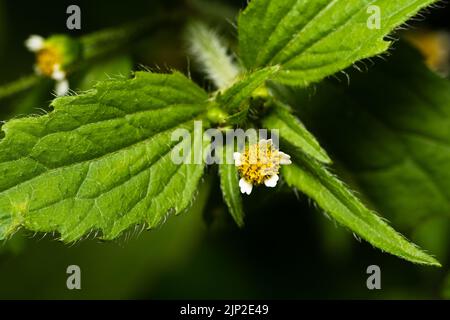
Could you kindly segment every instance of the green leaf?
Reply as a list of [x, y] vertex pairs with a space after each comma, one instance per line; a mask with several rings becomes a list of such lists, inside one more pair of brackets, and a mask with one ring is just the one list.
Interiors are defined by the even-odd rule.
[[439, 262], [429, 255], [425, 253], [407, 240], [393, 229], [381, 218], [375, 213], [364, 206], [336, 177], [331, 174], [318, 162], [298, 152], [294, 160], [294, 164], [282, 167], [282, 172], [285, 179], [290, 186], [298, 189], [317, 202], [318, 205], [328, 214], [338, 222], [352, 231], [359, 236], [375, 246], [387, 252], [412, 262], [427, 265], [440, 266]]
[[6, 135], [0, 142], [0, 238], [5, 238], [21, 227], [38, 232], [59, 232], [63, 241], [73, 241], [92, 231], [100, 231], [104, 239], [116, 238], [123, 230], [137, 223], [145, 223], [152, 228], [161, 223], [169, 213], [179, 213], [188, 207], [192, 200], [203, 172], [203, 165], [191, 164], [176, 165], [171, 158], [172, 149], [181, 143], [170, 138], [175, 128], [183, 128], [192, 132], [194, 119], [202, 115], [206, 108], [207, 94], [179, 72], [170, 75], [141, 72], [130, 80], [100, 82], [92, 91], [82, 95], [59, 98], [53, 101], [54, 111], [44, 116], [11, 120], [2, 127]]
[[217, 96], [217, 101], [226, 112], [233, 113], [248, 109], [249, 105], [244, 103], [251, 98], [253, 93], [267, 81], [270, 76], [277, 72], [279, 68], [275, 66], [266, 68], [253, 72], [245, 74], [229, 88]]
[[[220, 185], [222, 191], [223, 197], [228, 207], [229, 211], [237, 225], [241, 228], [244, 224], [244, 213], [242, 204], [242, 200], [240, 192], [238, 171], [234, 164], [230, 164], [229, 165], [227, 161], [223, 161], [223, 163], [219, 164]], [[230, 146], [223, 150], [225, 160], [227, 149], [232, 153], [234, 150]]]
[[331, 160], [324, 149], [319, 144], [315, 138], [296, 117], [291, 114], [288, 107], [279, 102], [274, 101], [274, 103], [272, 112], [263, 119], [263, 125], [266, 127], [279, 130], [279, 137], [282, 142], [289, 144], [308, 155], [317, 160], [324, 163], [331, 163]]
[[375, 208], [404, 231], [411, 232], [429, 217], [450, 217], [450, 83], [430, 71], [423, 63], [419, 54], [408, 48], [398, 47], [387, 62], [381, 62], [368, 73], [353, 72], [350, 85], [329, 81], [316, 87], [314, 96], [305, 90], [279, 91], [278, 96], [293, 106], [297, 106], [298, 113], [304, 123], [320, 140], [354, 182], [355, 186], [365, 195]]
[[[240, 56], [245, 67], [249, 69], [253, 69], [270, 65], [281, 65], [282, 69], [277, 75], [276, 80], [286, 84], [305, 86], [312, 82], [318, 81], [343, 69], [362, 59], [367, 58], [383, 53], [388, 49], [390, 42], [383, 40], [391, 31], [414, 15], [421, 9], [436, 1], [433, 0], [317, 0], [252, 0], [248, 6], [239, 17], [239, 34]], [[372, 11], [368, 10], [370, 6], [377, 6], [381, 12], [380, 29], [368, 28], [368, 20], [372, 18]]]

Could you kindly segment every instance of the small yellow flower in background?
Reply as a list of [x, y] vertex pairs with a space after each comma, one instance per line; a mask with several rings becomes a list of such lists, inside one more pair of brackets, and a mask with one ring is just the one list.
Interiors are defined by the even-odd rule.
[[406, 40], [408, 41], [422, 53], [425, 58], [425, 62], [429, 68], [435, 71], [443, 76], [447, 76], [450, 72], [450, 33], [443, 31], [436, 31], [423, 29], [421, 30], [411, 31], [405, 34]]
[[69, 84], [66, 77], [67, 73], [65, 69], [78, 58], [79, 52], [79, 47], [76, 41], [66, 36], [60, 35], [56, 35], [46, 39], [38, 35], [31, 35], [25, 42], [25, 46], [32, 52], [36, 53], [36, 59], [35, 72], [40, 75], [54, 79], [56, 82], [55, 91], [57, 96], [62, 96], [67, 94], [69, 90]]
[[267, 140], [261, 140], [257, 143], [246, 147], [243, 153], [235, 152], [233, 155], [235, 164], [238, 168], [239, 173], [241, 177], [239, 184], [241, 193], [250, 194], [254, 186], [263, 184], [267, 187], [275, 187], [279, 179], [278, 173], [281, 165], [288, 165], [292, 163], [289, 155], [278, 150], [273, 144], [272, 139]]

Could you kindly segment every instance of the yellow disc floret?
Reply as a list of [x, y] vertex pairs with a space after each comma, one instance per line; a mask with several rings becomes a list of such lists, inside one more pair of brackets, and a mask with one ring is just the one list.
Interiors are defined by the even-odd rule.
[[37, 67], [41, 74], [46, 76], [51, 77], [55, 70], [55, 66], [60, 66], [62, 63], [62, 56], [56, 47], [46, 46], [37, 52]]

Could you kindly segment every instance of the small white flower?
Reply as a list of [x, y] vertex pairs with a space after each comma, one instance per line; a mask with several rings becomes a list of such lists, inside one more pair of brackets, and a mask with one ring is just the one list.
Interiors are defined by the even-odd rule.
[[62, 96], [66, 95], [69, 91], [69, 83], [67, 79], [66, 78], [66, 74], [61, 68], [59, 64], [56, 64], [53, 69], [53, 72], [51, 76], [56, 82], [55, 88], [55, 92], [57, 96]]
[[31, 35], [25, 42], [26, 47], [31, 51], [36, 53], [36, 63], [34, 67], [34, 70], [37, 75], [53, 78], [56, 82], [55, 87], [55, 92], [57, 96], [65, 96], [69, 91], [69, 83], [66, 77], [66, 73], [61, 64], [62, 64], [63, 58], [59, 49], [53, 45], [49, 45], [43, 37], [36, 35]]
[[254, 185], [259, 185], [263, 184], [267, 187], [275, 187], [279, 179], [279, 169], [281, 165], [288, 165], [292, 163], [289, 155], [278, 150], [273, 144], [272, 139], [267, 140], [261, 140], [257, 143], [246, 148], [243, 153], [236, 152], [233, 154], [234, 162], [237, 167], [241, 177], [239, 184], [241, 193], [250, 194]]
[[43, 49], [45, 40], [44, 38], [38, 35], [32, 35], [25, 41], [25, 45], [29, 51], [34, 52], [36, 52], [42, 49]]

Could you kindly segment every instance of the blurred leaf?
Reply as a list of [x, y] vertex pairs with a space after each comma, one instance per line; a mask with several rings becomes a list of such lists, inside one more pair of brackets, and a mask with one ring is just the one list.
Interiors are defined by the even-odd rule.
[[352, 246], [355, 241], [351, 234], [341, 227], [333, 220], [327, 215], [318, 219], [318, 231], [320, 234], [320, 241], [321, 247], [326, 258], [332, 258], [336, 262], [342, 263], [344, 261], [348, 260], [352, 255]]
[[422, 264], [440, 266], [439, 262], [419, 249], [413, 244], [409, 242], [394, 230], [375, 213], [364, 206], [352, 193], [346, 186], [324, 168], [322, 164], [306, 156], [301, 153], [297, 153], [293, 164], [282, 168], [283, 175], [289, 186], [296, 188], [303, 192], [315, 201], [328, 214], [338, 222], [349, 229], [353, 232], [373, 245], [387, 252], [412, 262]]
[[[436, 0], [380, 0], [376, 1], [358, 0], [279, 0], [275, 1], [267, 0], [252, 0], [248, 6], [241, 14], [239, 18], [239, 33], [240, 55], [245, 67], [253, 69], [270, 65], [281, 65], [282, 69], [275, 79], [286, 84], [305, 86], [312, 82], [318, 81], [347, 67], [359, 60], [377, 55], [389, 49], [390, 42], [383, 40], [394, 28], [400, 25], [422, 9]], [[380, 28], [368, 28], [368, 22], [374, 13], [369, 9], [374, 7], [380, 10]]]
[[131, 73], [133, 65], [132, 59], [127, 55], [122, 55], [118, 56], [114, 56], [110, 58], [106, 58], [102, 60], [92, 64], [77, 83], [76, 87], [76, 91], [83, 91], [91, 89], [97, 82], [106, 80], [111, 79], [122, 77], [128, 78]]
[[439, 217], [432, 217], [427, 220], [420, 222], [411, 235], [411, 239], [422, 245], [434, 253], [441, 263], [445, 264], [447, 261], [448, 248], [448, 244], [450, 239], [450, 218], [443, 216]]
[[[38, 232], [59, 232], [63, 241], [74, 241], [94, 229], [102, 232], [102, 238], [111, 239], [135, 224], [144, 222], [154, 228], [166, 219], [167, 214], [176, 214], [186, 209], [191, 202], [204, 169], [203, 164], [177, 164], [172, 161], [172, 149], [181, 145], [171, 139], [172, 132], [179, 127], [192, 133], [194, 118], [205, 112], [208, 95], [180, 73], [158, 74], [139, 72], [134, 79], [100, 82], [94, 90], [84, 94], [56, 99], [53, 103], [55, 110], [45, 116], [15, 119], [2, 126], [5, 136], [0, 143], [0, 238], [5, 238], [21, 227]], [[203, 146], [195, 138], [193, 150]], [[192, 156], [191, 151], [183, 156]]]
[[445, 299], [449, 300], [450, 298], [450, 274], [449, 272], [444, 280], [442, 290], [442, 298]]
[[26, 115], [39, 114], [50, 111], [49, 103], [54, 97], [52, 93], [54, 89], [54, 81], [49, 79], [45, 79], [43, 78], [33, 87], [28, 90], [22, 94], [17, 96], [10, 104], [7, 111], [11, 110], [8, 116], [4, 116], [3, 119], [7, 119], [17, 117], [22, 117]]
[[423, 65], [421, 57], [410, 49], [400, 47], [387, 62], [381, 63], [366, 73], [351, 73], [351, 85], [332, 82], [323, 83], [316, 88], [316, 93], [311, 96], [309, 91], [301, 90], [279, 90], [278, 94], [283, 96], [286, 101], [296, 107], [302, 120], [319, 138], [328, 151], [334, 154], [333, 158], [341, 163], [349, 173], [353, 174], [353, 179], [377, 209], [405, 230], [416, 227], [427, 217], [450, 217], [450, 83], [436, 75]]
[[23, 77], [15, 81], [0, 86], [0, 99], [2, 99], [22, 92], [30, 89], [36, 85], [36, 84], [43, 79], [36, 75], [31, 75], [29, 76]]
[[83, 36], [79, 38], [81, 44], [83, 49], [83, 59], [87, 60], [102, 57], [125, 47], [129, 47], [140, 39], [153, 32], [165, 24], [173, 24], [182, 18], [178, 13], [170, 14], [161, 13], [155, 17], [147, 17], [140, 19], [133, 18], [130, 22], [117, 26], [100, 30]]
[[26, 244], [24, 243], [26, 242], [24, 237], [22, 234], [18, 233], [9, 241], [5, 241], [1, 243], [0, 244], [0, 256], [3, 255], [8, 254], [17, 255], [21, 253], [22, 253], [25, 248]]

